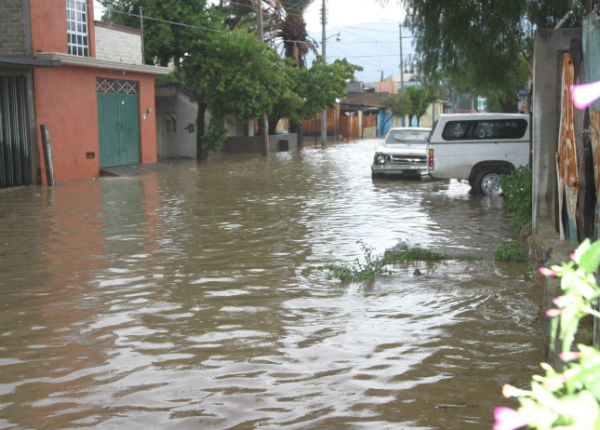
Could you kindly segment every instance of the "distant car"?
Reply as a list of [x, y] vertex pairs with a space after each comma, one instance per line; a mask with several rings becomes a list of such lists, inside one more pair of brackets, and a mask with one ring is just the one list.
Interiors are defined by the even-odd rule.
[[427, 139], [431, 131], [430, 128], [405, 127], [391, 128], [385, 137], [383, 145], [379, 146], [376, 150], [371, 168], [373, 178], [388, 176], [401, 176], [415, 178], [427, 173], [427, 155], [426, 151]]

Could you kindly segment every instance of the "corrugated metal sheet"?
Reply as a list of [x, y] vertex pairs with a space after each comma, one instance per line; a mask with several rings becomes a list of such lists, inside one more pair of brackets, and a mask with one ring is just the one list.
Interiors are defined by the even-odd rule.
[[0, 77], [0, 188], [13, 186], [30, 184], [32, 180], [31, 173], [30, 148], [28, 136], [27, 101], [26, 80], [20, 77]]
[[[582, 39], [584, 59], [584, 65], [587, 84], [590, 83], [600, 81], [600, 16], [596, 13], [591, 13], [584, 21], [582, 29]], [[600, 99], [590, 106], [590, 111], [600, 112]]]
[[570, 89], [574, 81], [574, 68], [571, 55], [566, 53], [563, 58], [563, 66], [561, 96], [561, 115], [558, 148], [556, 153], [559, 208], [560, 231], [561, 239], [567, 239], [576, 244], [578, 243], [577, 224], [576, 220], [577, 202], [579, 191], [578, 170], [575, 141], [573, 104], [571, 98]]

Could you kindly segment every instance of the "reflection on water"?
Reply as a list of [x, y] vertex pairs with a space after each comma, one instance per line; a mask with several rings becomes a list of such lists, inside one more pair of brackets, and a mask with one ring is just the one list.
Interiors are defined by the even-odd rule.
[[[369, 168], [375, 141], [362, 141], [270, 157], [217, 156], [209, 164], [181, 163], [173, 169], [137, 177], [68, 182], [55, 188], [24, 187], [0, 191], [0, 311], [0, 429], [58, 429], [91, 427], [101, 429], [314, 429], [491, 428], [493, 407], [507, 402], [500, 396], [503, 383], [524, 385], [542, 357], [534, 313], [536, 296], [524, 265], [495, 264], [492, 251], [514, 234], [500, 199], [468, 195], [468, 185], [456, 182], [384, 180], [372, 181]], [[322, 264], [348, 262], [362, 256], [361, 242], [379, 254], [400, 242], [484, 257], [481, 261], [399, 265], [370, 285], [344, 284], [328, 279]], [[412, 274], [419, 266], [422, 276]]]

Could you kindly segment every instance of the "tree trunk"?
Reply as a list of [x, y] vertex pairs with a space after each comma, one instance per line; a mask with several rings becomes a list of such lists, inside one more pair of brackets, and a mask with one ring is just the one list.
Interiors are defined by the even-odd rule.
[[513, 99], [514, 98], [510, 96], [506, 98], [501, 98], [500, 97], [499, 102], [502, 112], [507, 113], [512, 113], [516, 112], [517, 104], [517, 100]]
[[276, 133], [276, 129], [278, 121], [278, 119], [272, 118], [268, 118], [269, 128], [269, 135], [273, 135]]
[[205, 126], [205, 121], [204, 119], [207, 106], [205, 103], [200, 100], [198, 103], [198, 108], [196, 124], [196, 142], [197, 150], [196, 152], [198, 161], [205, 161], [208, 157], [208, 151], [204, 144]]
[[290, 132], [292, 133], [296, 133], [297, 135], [297, 143], [299, 149], [303, 146], [303, 125], [302, 121], [298, 122], [292, 122], [291, 120], [290, 125]]

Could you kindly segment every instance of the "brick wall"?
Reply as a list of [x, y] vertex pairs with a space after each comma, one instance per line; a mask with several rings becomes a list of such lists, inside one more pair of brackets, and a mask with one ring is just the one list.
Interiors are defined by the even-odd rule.
[[18, 55], [22, 56], [26, 54], [25, 41], [25, 36], [22, 0], [0, 0], [0, 55]]
[[95, 30], [96, 52], [96, 58], [104, 60], [117, 61], [130, 64], [142, 64], [141, 43], [141, 32], [134, 29], [129, 29], [124, 27], [96, 22]]

